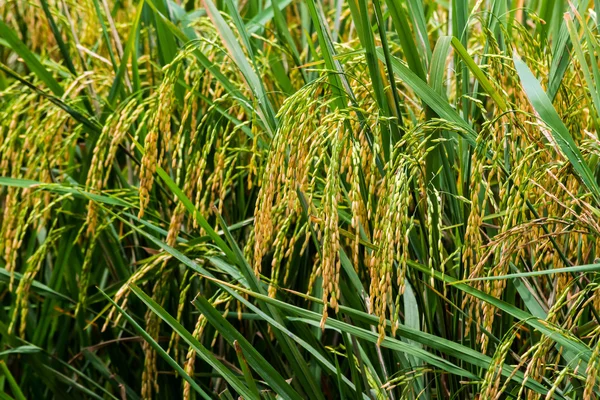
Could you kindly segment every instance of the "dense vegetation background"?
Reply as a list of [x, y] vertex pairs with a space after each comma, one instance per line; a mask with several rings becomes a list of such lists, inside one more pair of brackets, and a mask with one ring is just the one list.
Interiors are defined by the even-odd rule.
[[597, 1], [493, 0], [414, 1], [410, 0], [2, 0], [0, 12], [0, 399], [235, 399], [594, 399], [599, 394], [600, 250], [600, 37]]

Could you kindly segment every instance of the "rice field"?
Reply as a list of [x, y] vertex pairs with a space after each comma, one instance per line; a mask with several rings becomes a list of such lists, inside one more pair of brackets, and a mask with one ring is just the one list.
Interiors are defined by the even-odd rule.
[[492, 0], [1, 0], [0, 17], [0, 400], [45, 399], [317, 399], [545, 399], [600, 399], [600, 98], [600, 5], [598, 1]]

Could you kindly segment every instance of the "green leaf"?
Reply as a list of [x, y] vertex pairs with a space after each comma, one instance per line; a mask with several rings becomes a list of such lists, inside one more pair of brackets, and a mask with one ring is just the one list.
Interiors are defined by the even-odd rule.
[[0, 352], [0, 356], [2, 356], [12, 354], [31, 354], [38, 353], [42, 350], [39, 347], [31, 345], [24, 345], [14, 348], [10, 349]]
[[538, 81], [524, 62], [515, 53], [513, 57], [514, 63], [524, 89], [531, 104], [541, 120], [549, 127], [552, 133], [552, 137], [583, 183], [590, 191], [595, 198], [596, 202], [600, 202], [600, 189], [592, 172], [586, 163], [573, 138], [554, 108], [551, 102]]
[[[484, 354], [455, 342], [421, 331], [412, 329], [399, 323], [398, 331], [401, 336], [437, 350], [445, 354], [486, 369], [492, 365], [492, 359]], [[274, 305], [288, 312], [311, 321], [312, 325], [316, 326], [320, 323], [321, 315], [306, 309], [242, 288], [236, 287], [235, 289], [256, 298]], [[379, 324], [379, 317], [344, 306], [340, 306], [340, 311], [358, 319], [363, 320], [375, 325]], [[503, 365], [502, 376], [509, 377], [519, 383], [525, 382], [523, 373], [519, 371], [514, 371], [511, 366]], [[326, 325], [341, 332], [351, 333], [343, 329], [348, 325], [331, 317], [326, 320]], [[372, 343], [378, 339], [378, 333], [362, 329], [359, 337], [363, 337]], [[547, 390], [537, 382], [528, 380], [526, 386], [542, 394], [546, 394]], [[396, 348], [397, 338], [386, 337], [387, 341], [382, 342], [381, 346], [386, 347], [388, 343], [393, 343], [393, 347]], [[411, 349], [407, 353], [423, 360], [421, 352], [414, 352], [410, 345]], [[300, 295], [315, 302], [322, 302], [318, 299], [304, 295]], [[436, 273], [436, 278], [441, 279], [442, 274]], [[388, 319], [387, 326], [392, 325]], [[407, 348], [402, 346], [403, 352]]]
[[23, 42], [21, 42], [15, 32], [0, 19], [0, 35], [23, 60], [32, 72], [35, 73], [38, 78], [43, 81], [56, 96], [60, 97], [64, 94], [64, 90], [47, 69], [42, 64], [36, 55], [31, 52]]
[[467, 67], [474, 75], [483, 88], [493, 99], [502, 111], [506, 111], [507, 105], [502, 95], [500, 95], [489, 80], [486, 75], [475, 63], [459, 40], [454, 36], [451, 41], [456, 52], [465, 63]]
[[22, 392], [13, 376], [9, 370], [4, 360], [0, 360], [0, 373], [6, 378], [8, 382], [12, 392], [16, 400], [26, 400], [26, 398]]
[[515, 273], [511, 274], [494, 276], [475, 278], [457, 281], [453, 284], [462, 283], [466, 283], [480, 281], [502, 280], [528, 277], [532, 277], [568, 273], [579, 273], [596, 272], [600, 272], [600, 264], [597, 263], [591, 264], [576, 266], [540, 270], [536, 271]]
[[131, 289], [149, 308], [153, 312], [171, 327], [182, 339], [186, 341], [195, 352], [206, 362], [220, 374], [231, 386], [234, 389], [245, 399], [261, 399], [257, 395], [244, 384], [208, 350], [189, 332], [174, 318], [152, 299], [148, 296], [135, 285], [130, 285]]
[[[190, 384], [190, 386], [206, 400], [211, 400], [211, 398], [195, 381], [195, 380], [188, 375], [183, 368], [178, 365], [176, 361], [172, 359], [166, 351], [153, 339], [151, 335], [146, 332], [132, 317], [100, 289], [99, 290], [104, 296], [134, 328], [150, 345], [172, 368]], [[139, 290], [137, 287], [133, 286], [131, 288], [134, 293], [138, 294]]]
[[[433, 89], [400, 61], [396, 58], [392, 58], [392, 66], [395, 74], [403, 80], [405, 84], [409, 86], [439, 117], [448, 121], [460, 128], [459, 132], [472, 146], [476, 146], [476, 133], [473, 129], [450, 105], [440, 94]], [[378, 49], [378, 55], [381, 61], [384, 59], [384, 54], [382, 49]]]
[[230, 28], [223, 18], [220, 13], [211, 0], [202, 0], [208, 15], [210, 17], [221, 36], [223, 44], [225, 45], [230, 55], [240, 70], [244, 77], [257, 102], [260, 111], [259, 116], [268, 130], [272, 137], [277, 129], [277, 122], [275, 117], [275, 113], [261, 81], [256, 72], [250, 65], [242, 49]]
[[251, 366], [265, 381], [278, 394], [290, 399], [301, 399], [297, 392], [288, 384], [274, 367], [268, 363], [265, 359], [251, 344], [244, 336], [240, 333], [202, 296], [197, 296], [193, 303], [202, 314], [206, 317], [208, 321], [223, 337], [227, 342], [235, 347], [237, 353], [242, 352], [245, 358]]
[[592, 350], [586, 345], [558, 327], [552, 326], [547, 322], [539, 319], [527, 312], [468, 285], [460, 283], [456, 279], [437, 271], [433, 271], [429, 268], [412, 261], [408, 261], [409, 266], [439, 280], [450, 284], [464, 292], [477, 298], [493, 306], [530, 326], [565, 348], [577, 355], [577, 359], [587, 364], [591, 356]]

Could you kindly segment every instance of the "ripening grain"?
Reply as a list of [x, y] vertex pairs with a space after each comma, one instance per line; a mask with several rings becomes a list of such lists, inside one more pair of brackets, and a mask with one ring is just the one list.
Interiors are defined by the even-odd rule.
[[0, 397], [8, 399], [498, 399], [597, 399], [600, 328], [600, 34], [594, 1], [526, 1], [208, 0], [11, 0], [0, 2]]

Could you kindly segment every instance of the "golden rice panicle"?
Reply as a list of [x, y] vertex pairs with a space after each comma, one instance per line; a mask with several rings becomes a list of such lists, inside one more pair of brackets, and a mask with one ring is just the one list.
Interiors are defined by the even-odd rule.
[[238, 154], [231, 150], [232, 143], [234, 143], [234, 139], [238, 136], [239, 130], [227, 123], [223, 128], [223, 132], [218, 135], [215, 146], [215, 151], [212, 171], [206, 182], [208, 190], [205, 194], [206, 196], [203, 204], [212, 205], [216, 203], [216, 211], [220, 214], [222, 214], [227, 189], [231, 183], [231, 175], [236, 170], [235, 165]]
[[[118, 149], [127, 136], [127, 134], [134, 123], [143, 115], [144, 115], [147, 108], [146, 101], [139, 104], [135, 99], [131, 99], [126, 105], [121, 113], [118, 121], [112, 133], [112, 137], [109, 144], [103, 166], [104, 170], [104, 176], [102, 184], [102, 188], [107, 188], [113, 162], [116, 158]], [[145, 122], [142, 118], [141, 125]]]
[[[86, 181], [86, 185], [91, 192], [96, 192], [102, 189], [105, 151], [106, 148], [109, 143], [115, 123], [118, 117], [117, 113], [109, 116], [92, 152], [92, 158]], [[95, 202], [89, 202], [88, 209], [88, 213], [86, 219], [87, 231], [88, 235], [92, 235], [95, 232], [97, 224], [97, 206]]]
[[[383, 267], [380, 278], [380, 287], [378, 291], [379, 298], [379, 323], [380, 341], [383, 337], [385, 329], [385, 319], [389, 317], [392, 323], [392, 335], [395, 335], [399, 323], [400, 301], [405, 289], [405, 278], [408, 259], [410, 255], [409, 244], [409, 238], [410, 232], [414, 226], [414, 222], [410, 215], [412, 202], [411, 189], [411, 179], [420, 182], [420, 169], [414, 165], [410, 157], [400, 156], [397, 161], [391, 160], [396, 166], [386, 170], [386, 178], [389, 182], [387, 188], [383, 190], [379, 201], [382, 212], [378, 212], [377, 223], [383, 227], [383, 233], [377, 251], [379, 262]], [[405, 151], [420, 151], [409, 147]], [[391, 284], [395, 273], [395, 287]], [[393, 290], [397, 291], [394, 302], [393, 298]], [[385, 310], [389, 309], [389, 313]]]
[[[32, 146], [25, 147], [31, 139], [31, 129], [27, 126], [28, 116], [22, 114], [29, 113], [31, 109], [30, 105], [35, 99], [29, 95], [16, 97], [13, 107], [8, 106], [6, 112], [0, 113], [0, 119], [2, 130], [0, 149], [0, 171], [3, 175], [18, 178], [24, 177], [25, 169], [24, 161], [27, 150], [36, 147]], [[0, 251], [4, 255], [5, 269], [11, 272], [15, 270], [18, 257], [18, 251], [21, 246], [23, 237], [26, 232], [27, 217], [32, 200], [32, 193], [30, 189], [20, 190], [15, 187], [2, 188], [4, 196], [3, 213], [1, 221], [0, 238]], [[33, 153], [28, 158], [37, 159]]]
[[150, 191], [152, 188], [154, 177], [154, 173], [156, 169], [157, 158], [158, 128], [153, 124], [145, 138], [144, 153], [142, 160], [142, 165], [140, 169], [140, 187], [139, 191], [140, 201], [140, 209], [138, 215], [139, 218], [143, 217], [145, 209], [150, 201]]
[[[197, 152], [202, 155], [194, 161], [192, 165], [196, 166], [193, 178], [196, 179], [195, 184], [195, 191], [194, 200], [196, 208], [202, 213], [205, 213], [208, 209], [206, 201], [203, 201], [207, 196], [209, 192], [209, 188], [206, 181], [207, 175], [210, 174], [207, 161], [210, 153], [216, 145], [217, 138], [220, 133], [220, 126], [215, 126], [211, 127], [208, 125], [208, 119], [205, 119], [199, 124], [207, 128], [206, 133], [205, 142], [200, 152]], [[194, 216], [194, 227], [197, 227], [197, 222]], [[191, 182], [192, 177], [191, 175], [190, 180]]]
[[[191, 376], [194, 375], [197, 352], [191, 347], [190, 347], [185, 358], [184, 369], [187, 374]], [[203, 337], [204, 331], [207, 325], [207, 320], [203, 314], [200, 314], [196, 322], [192, 335], [196, 339], [200, 339]], [[220, 294], [211, 299], [208, 300], [214, 308], [215, 307], [228, 301], [228, 294]], [[187, 400], [191, 398], [192, 394], [191, 387], [187, 381], [185, 381], [183, 387], [183, 398]]]
[[[522, 236], [514, 238], [510, 235], [503, 236], [499, 234], [495, 242], [491, 243], [490, 249], [484, 259], [480, 263], [479, 269], [483, 271], [483, 262], [492, 260], [491, 265], [485, 275], [492, 276], [504, 275], [508, 272], [509, 264], [517, 260], [524, 255], [524, 250], [521, 243], [527, 240]], [[489, 331], [492, 327], [496, 313], [496, 308], [487, 302], [482, 301], [478, 301], [478, 306], [481, 311], [481, 325], [485, 330]], [[506, 283], [502, 280], [485, 281], [481, 286], [483, 291], [490, 294], [495, 297], [500, 298], [503, 292]], [[489, 336], [479, 331], [479, 324], [478, 326], [479, 339], [482, 351], [486, 351], [489, 341]]]
[[583, 400], [592, 400], [596, 398], [596, 396], [594, 392], [597, 385], [598, 370], [600, 367], [599, 359], [600, 357], [600, 347], [598, 341], [598, 337], [600, 337], [597, 332], [595, 340], [596, 341], [596, 345], [592, 347], [593, 349], [592, 353], [585, 372], [587, 376], [585, 383], [585, 387], [583, 395]]
[[[298, 91], [284, 102], [279, 113], [280, 125], [271, 143], [271, 149], [267, 156], [264, 168], [259, 179], [260, 188], [255, 209], [253, 265], [256, 274], [260, 273], [262, 260], [274, 239], [274, 234], [290, 214], [297, 214], [300, 210], [299, 201], [296, 194], [297, 189], [307, 196], [310, 206], [312, 197], [311, 183], [308, 169], [314, 157], [320, 157], [321, 144], [313, 141], [322, 140], [317, 133], [319, 113], [316, 109], [318, 100], [315, 93], [320, 90], [316, 84], [316, 88], [308, 86]], [[293, 117], [297, 114], [301, 115], [299, 119]], [[295, 168], [286, 168], [293, 164]], [[313, 167], [317, 170], [318, 162]]]
[[[470, 208], [465, 232], [464, 243], [462, 247], [462, 261], [464, 265], [464, 277], [469, 279], [481, 277], [483, 273], [484, 257], [483, 250], [482, 227], [485, 211], [481, 206], [480, 195], [484, 173], [485, 162], [477, 152], [474, 152], [472, 158], [473, 170], [472, 179], [470, 182], [470, 191], [471, 195]], [[462, 303], [461, 308], [468, 311], [469, 318], [465, 326], [465, 335], [468, 335], [470, 330], [473, 319], [477, 320], [478, 300], [471, 296], [466, 295]], [[479, 282], [474, 282], [475, 288], [481, 288], [482, 284]], [[466, 305], [470, 305], [469, 309]]]
[[[187, 353], [184, 369], [188, 375], [193, 376], [195, 370], [196, 352], [191, 346]], [[207, 323], [207, 321], [203, 314], [200, 314], [196, 322], [192, 335], [194, 338], [199, 339], [203, 336], [203, 333]], [[191, 386], [187, 380], [183, 383], [183, 400], [191, 400]]]
[[482, 399], [499, 399], [503, 391], [500, 387], [504, 365], [508, 354], [518, 333], [517, 326], [505, 335], [505, 336], [501, 343], [497, 347], [491, 361], [484, 378], [481, 389]]
[[557, 292], [557, 297], [549, 311], [546, 317], [546, 321], [551, 324], [562, 327], [565, 330], [570, 330], [576, 327], [583, 310], [588, 304], [594, 300], [591, 297], [586, 300], [587, 296], [592, 292], [592, 288], [588, 287], [575, 293], [571, 290], [575, 283], [571, 283], [560, 292]]
[[[147, 398], [152, 398], [153, 393], [158, 394], [159, 388], [157, 378], [158, 374], [157, 363], [157, 353], [146, 340], [142, 346], [145, 356], [142, 377], [142, 397]], [[170, 257], [165, 257], [157, 275], [158, 279], [152, 290], [152, 297], [160, 306], [164, 303], [167, 294], [166, 290], [174, 268], [169, 265]], [[155, 341], [158, 340], [162, 319], [152, 309], [148, 308], [145, 315], [145, 330]]]
[[[5, 210], [2, 231], [2, 237], [4, 244], [5, 269], [11, 273], [15, 272], [18, 266], [19, 254], [23, 241], [28, 230], [32, 225], [35, 219], [39, 216], [38, 212], [42, 207], [42, 203], [32, 190], [28, 189], [22, 191], [22, 195], [14, 188], [10, 188], [8, 195], [13, 197], [9, 201], [9, 206]], [[9, 289], [12, 290], [14, 274], [11, 274], [11, 280]]]
[[190, 120], [189, 128], [192, 130], [195, 129], [198, 107], [198, 99], [195, 93], [199, 91], [201, 80], [197, 78], [197, 65], [196, 58], [192, 57], [186, 67], [184, 75], [184, 80], [187, 86], [192, 88], [186, 91], [183, 101], [183, 108], [177, 131], [173, 138], [173, 145], [172, 143], [173, 154], [171, 158], [171, 168], [176, 171], [176, 182], [180, 183], [181, 172], [184, 154], [183, 149], [185, 145], [185, 141], [186, 137], [185, 132], [188, 127], [188, 120]]
[[[131, 284], [137, 284], [140, 280], [156, 270], [160, 270], [160, 266], [163, 264], [165, 259], [169, 257], [165, 255], [158, 255], [158, 256], [142, 264], [142, 266], [135, 271], [128, 280], [126, 284], [120, 287], [114, 297], [114, 303], [121, 304], [121, 308], [126, 309], [127, 303], [127, 297], [129, 294]], [[112, 307], [102, 328], [103, 333], [107, 329], [110, 322], [113, 322], [113, 326], [117, 326], [122, 318], [122, 314], [119, 313], [115, 318], [116, 308]]]
[[251, 125], [252, 144], [250, 150], [250, 157], [247, 168], [248, 172], [247, 181], [247, 189], [251, 191], [263, 172], [264, 164], [262, 161], [264, 157], [264, 152], [259, 144], [259, 141], [264, 141], [266, 134], [259, 126], [258, 120], [258, 116], [254, 113], [250, 119]]
[[185, 215], [185, 207], [182, 202], [178, 202], [173, 212], [172, 213], [168, 229], [166, 241], [167, 245], [171, 247], [175, 247], [177, 243], [177, 239], [179, 235], [181, 228]]
[[[176, 318], [177, 322], [182, 323], [182, 318], [187, 305], [188, 305], [188, 297], [190, 290], [192, 287], [193, 274], [190, 269], [186, 269], [179, 284], [179, 297], [177, 305], [177, 311]], [[170, 338], [167, 353], [173, 353], [173, 359], [178, 360], [180, 347], [179, 345], [180, 339], [180, 335], [175, 331], [173, 331]]]
[[324, 329], [324, 325], [327, 317], [327, 308], [331, 307], [337, 312], [339, 308], [339, 301], [341, 296], [339, 285], [340, 261], [339, 256], [340, 242], [338, 208], [338, 198], [340, 197], [339, 162], [344, 133], [344, 120], [340, 119], [331, 125], [333, 131], [332, 136], [332, 154], [329, 166], [325, 180], [325, 186], [323, 196], [323, 226], [322, 262], [321, 271], [323, 286], [323, 315], [321, 321], [321, 328]]
[[546, 357], [554, 345], [554, 342], [546, 337], [543, 337], [542, 340], [531, 347], [530, 351], [532, 355], [528, 362], [524, 375], [524, 381], [519, 391], [517, 398], [524, 398], [522, 394], [527, 393], [527, 399], [538, 399], [540, 395], [530, 390], [527, 390], [524, 384], [527, 380], [532, 380], [539, 381], [543, 376], [546, 365]]
[[462, 255], [462, 260], [465, 266], [465, 277], [470, 278], [480, 277], [481, 273], [481, 261], [483, 257], [483, 243], [481, 230], [485, 211], [481, 204], [480, 195], [483, 186], [484, 170], [486, 163], [482, 156], [475, 151], [472, 157], [473, 171], [472, 178], [470, 182], [470, 191], [471, 195], [470, 210], [468, 218]]
[[[184, 177], [179, 179], [183, 179], [183, 191], [188, 198], [192, 199], [202, 193], [204, 180], [201, 178], [205, 175], [206, 162], [210, 150], [212, 146], [212, 140], [215, 135], [211, 135], [207, 143], [201, 152], [197, 151], [192, 153], [188, 158], [187, 166]], [[181, 229], [184, 222], [186, 208], [183, 203], [175, 197], [174, 201], [176, 205], [173, 211], [169, 225], [166, 243], [170, 246], [174, 247]], [[197, 226], [196, 216], [192, 212], [190, 223], [188, 229]], [[206, 207], [198, 207], [199, 200], [196, 198], [196, 206], [202, 216]], [[185, 157], [182, 153], [181, 158]]]
[[370, 294], [370, 312], [379, 317], [379, 342], [382, 341], [385, 335], [385, 312], [389, 286], [387, 276], [390, 270], [389, 249], [388, 237], [389, 224], [385, 217], [386, 212], [389, 208], [388, 183], [388, 177], [385, 175], [381, 182], [381, 188], [378, 192], [379, 194], [379, 199], [374, 217], [373, 232], [373, 243], [376, 248], [367, 259], [370, 282], [369, 294]]
[[[154, 102], [152, 114], [152, 121], [149, 127], [144, 143], [144, 153], [142, 157], [140, 173], [140, 185], [139, 189], [140, 201], [140, 208], [138, 217], [142, 217], [146, 208], [150, 201], [150, 192], [152, 189], [154, 181], [154, 175], [157, 165], [161, 165], [166, 150], [165, 145], [170, 146], [171, 128], [171, 112], [174, 100], [174, 90], [175, 82], [178, 76], [179, 68], [176, 68], [174, 73], [168, 65], [166, 75], [164, 79], [154, 95]], [[161, 145], [159, 150], [159, 139], [162, 139]]]
[[[159, 388], [157, 381], [158, 372], [156, 366], [156, 353], [146, 341], [142, 343], [142, 349], [145, 355], [144, 362], [144, 366], [142, 374], [142, 379], [141, 394], [143, 398], [148, 399], [153, 398], [153, 393], [159, 393]], [[160, 325], [159, 317], [149, 309], [145, 314], [146, 332], [155, 340], [157, 339]]]
[[261, 185], [256, 203], [255, 210], [254, 242], [253, 263], [253, 267], [256, 274], [260, 273], [262, 268], [261, 265], [265, 250], [272, 238], [274, 229], [273, 212], [274, 207], [273, 203], [276, 196], [276, 189], [279, 171], [284, 166], [284, 148], [280, 148], [282, 141], [278, 140], [278, 134], [276, 134], [268, 160], [262, 177], [260, 181]]
[[275, 298], [277, 289], [280, 285], [280, 275], [281, 265], [285, 257], [287, 252], [293, 250], [293, 245], [288, 237], [290, 226], [292, 222], [292, 216], [290, 215], [284, 222], [282, 226], [277, 233], [273, 243], [274, 251], [271, 266], [271, 278], [269, 282], [268, 296]]
[[[553, 383], [552, 381], [552, 386], [546, 395], [544, 400], [550, 400], [555, 398], [555, 394], [557, 390], [559, 390], [564, 380], [570, 376], [574, 373], [573, 369], [568, 366], [560, 369], [559, 374], [555, 377]], [[576, 370], [580, 367], [578, 366], [574, 369]]]
[[352, 217], [351, 222], [354, 237], [352, 243], [352, 261], [356, 272], [359, 268], [359, 260], [360, 254], [359, 250], [361, 226], [366, 220], [364, 203], [360, 180], [361, 167], [360, 152], [360, 146], [358, 141], [350, 141], [351, 145], [350, 155], [351, 162], [348, 174], [348, 180], [350, 184], [349, 199], [351, 203], [350, 208]]
[[[207, 111], [193, 134], [193, 139], [191, 144], [195, 149], [195, 153], [187, 155], [197, 167], [189, 179], [195, 180], [195, 187], [189, 186], [190, 190], [189, 194], [201, 215], [209, 215], [215, 212], [222, 214], [227, 202], [235, 199], [238, 180], [247, 170], [247, 136], [246, 131], [247, 123], [234, 123], [230, 121], [223, 121], [221, 113], [215, 106]], [[243, 121], [246, 117], [246, 111], [236, 106], [231, 106], [228, 111], [234, 114]], [[218, 100], [225, 102], [229, 99], [227, 95]], [[193, 226], [197, 228], [197, 221], [193, 221]], [[220, 122], [215, 123], [214, 118]]]
[[18, 214], [19, 191], [15, 188], [6, 188], [4, 208], [4, 212], [3, 212], [0, 248], [3, 252], [4, 259], [6, 264], [5, 268], [10, 272], [14, 267], [15, 252], [18, 247], [19, 239], [18, 241], [19, 212]]
[[592, 307], [597, 310], [600, 309], [600, 287], [595, 287], [593, 293], [592, 297], [593, 299], [593, 303]]
[[400, 216], [396, 224], [395, 233], [394, 233], [396, 249], [395, 253], [397, 265], [396, 276], [397, 293], [396, 300], [396, 311], [393, 312], [392, 319], [395, 323], [392, 326], [392, 335], [395, 335], [398, 323], [398, 311], [400, 308], [400, 297], [404, 294], [405, 286], [405, 278], [407, 267], [407, 261], [410, 257], [409, 238], [410, 233], [414, 226], [414, 221], [410, 214], [410, 209], [412, 205], [412, 198], [410, 190], [409, 176], [414, 176], [418, 174], [416, 168], [412, 169], [407, 169], [410, 173], [406, 173], [404, 169], [398, 172], [398, 186], [397, 190], [398, 196], [396, 200], [396, 215]]
[[[181, 73], [183, 67], [183, 63], [179, 57], [173, 63], [165, 67], [167, 71], [164, 81], [164, 86], [159, 87], [158, 92], [158, 107], [154, 122], [157, 126], [160, 134], [158, 138], [162, 139], [161, 144], [159, 148], [158, 165], [167, 169], [170, 164], [165, 162], [165, 156], [174, 158], [174, 147], [177, 143], [177, 138], [173, 140], [171, 119], [175, 105], [175, 90], [176, 82]], [[179, 55], [183, 58], [184, 51]]]
[[92, 266], [94, 262], [93, 258], [96, 247], [98, 241], [98, 237], [102, 229], [102, 227], [94, 232], [94, 234], [89, 237], [87, 246], [85, 250], [84, 260], [78, 277], [79, 293], [78, 300], [75, 312], [76, 317], [85, 308], [87, 300], [87, 293], [90, 281], [90, 276], [92, 272]]
[[[45, 259], [48, 255], [49, 250], [64, 231], [64, 228], [56, 228], [54, 223], [44, 242], [31, 256], [27, 261], [25, 270], [16, 290], [15, 295], [13, 314], [7, 332], [14, 333], [18, 321], [19, 324], [19, 336], [25, 339], [25, 331], [27, 324], [27, 318], [29, 310], [29, 298], [30, 290], [36, 276], [39, 272]], [[20, 313], [20, 319], [18, 318]]]
[[372, 313], [379, 317], [379, 322], [378, 326], [379, 332], [379, 343], [385, 338], [385, 327], [386, 309], [389, 302], [391, 285], [391, 272], [393, 260], [390, 260], [391, 234], [391, 223], [386, 218], [391, 207], [390, 202], [390, 192], [388, 188], [388, 179], [387, 175], [382, 182], [382, 188], [379, 192], [379, 199], [375, 216], [375, 223], [373, 233], [373, 242], [377, 249], [369, 260], [370, 280], [371, 278], [370, 291], [370, 296]]
[[436, 250], [441, 252], [441, 248], [437, 249], [436, 246], [440, 244], [435, 242], [434, 232], [441, 238], [442, 233], [440, 228], [441, 218], [437, 217], [437, 223], [434, 224], [434, 213], [441, 208], [441, 199], [435, 188], [431, 188], [427, 191], [426, 202], [427, 206], [426, 208], [427, 226], [428, 260], [428, 265], [431, 271], [430, 279], [430, 283], [433, 287], [435, 284], [435, 279], [434, 277], [436, 260], [440, 254], [436, 254]]

